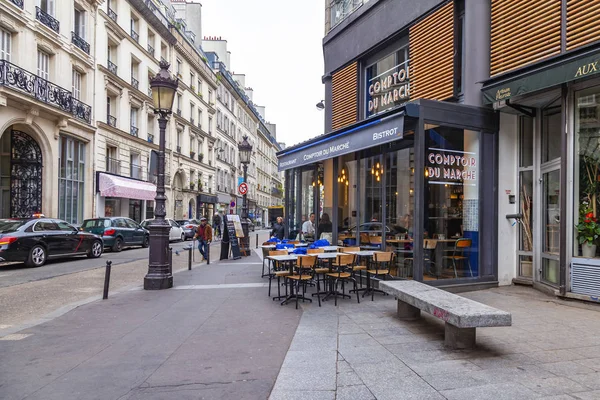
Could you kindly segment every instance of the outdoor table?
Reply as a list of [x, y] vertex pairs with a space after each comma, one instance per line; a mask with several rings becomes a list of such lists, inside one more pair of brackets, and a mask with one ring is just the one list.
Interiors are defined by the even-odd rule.
[[[329, 272], [334, 272], [332, 267], [333, 261], [342, 253], [334, 253], [328, 252], [330, 253], [325, 253], [307, 254], [307, 256], [317, 256], [318, 260], [322, 260], [326, 261], [327, 268], [329, 269]], [[329, 290], [321, 292], [313, 293], [312, 296], [319, 295], [325, 295], [325, 297], [321, 300], [325, 301], [329, 297], [336, 294], [336, 291], [338, 296], [346, 297], [350, 298], [350, 296], [335, 290], [333, 286], [333, 279], [329, 285]], [[328, 246], [331, 247], [339, 247], [337, 246]]]
[[[371, 259], [375, 253], [377, 251], [369, 250], [363, 250], [359, 251], [346, 251], [343, 253], [349, 254], [353, 254], [359, 257], [359, 263], [361, 259], [362, 258], [366, 259], [367, 265], [367, 269], [369, 268], [369, 264]], [[357, 289], [357, 291], [366, 290], [368, 289], [360, 288], [362, 289]], [[361, 278], [361, 286], [362, 284], [362, 273], [360, 274]], [[369, 285], [369, 281], [367, 279], [367, 285]], [[354, 290], [349, 291], [353, 293]]]
[[308, 245], [308, 243], [297, 243], [299, 244], [294, 244], [294, 246], [298, 248], [299, 247], [307, 247]]
[[276, 245], [261, 245], [260, 248], [269, 249], [275, 249], [276, 247]]
[[[276, 256], [268, 256], [267, 258], [272, 260], [276, 262], [287, 262], [289, 265], [289, 269], [290, 275], [294, 275], [294, 263], [297, 259], [298, 255], [278, 255]], [[290, 283], [290, 290], [289, 295], [279, 304], [283, 305], [292, 299], [299, 298], [299, 299], [312, 301], [312, 300], [303, 296], [297, 295], [299, 294], [294, 294], [293, 287], [293, 281], [289, 279]]]
[[326, 252], [335, 252], [339, 251], [337, 250], [343, 247], [340, 246], [324, 246], [320, 247], [317, 247], [322, 249]]

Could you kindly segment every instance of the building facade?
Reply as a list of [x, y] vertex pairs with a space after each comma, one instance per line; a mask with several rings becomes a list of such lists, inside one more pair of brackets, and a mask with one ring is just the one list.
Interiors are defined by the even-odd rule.
[[0, 177], [0, 217], [31, 217], [34, 212], [61, 218], [75, 223], [94, 214], [89, 199], [93, 198], [94, 188], [93, 164], [94, 160], [95, 113], [93, 108], [95, 55], [95, 31], [98, 3], [94, 1], [68, 1], [60, 5], [53, 2], [0, 1]]

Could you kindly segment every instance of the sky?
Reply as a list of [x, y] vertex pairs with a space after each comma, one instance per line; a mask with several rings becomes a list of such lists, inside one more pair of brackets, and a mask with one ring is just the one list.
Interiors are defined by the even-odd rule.
[[228, 49], [231, 53], [230, 73], [246, 74], [246, 85], [254, 89], [254, 104], [266, 107], [265, 116], [267, 121], [277, 124], [277, 140], [289, 146], [324, 133], [324, 112], [317, 109], [316, 104], [324, 98], [324, 86], [321, 82], [323, 70], [322, 39], [324, 35], [324, 0], [308, 0], [300, 2], [282, 0], [195, 0], [202, 4], [202, 36], [219, 36], [228, 41]]

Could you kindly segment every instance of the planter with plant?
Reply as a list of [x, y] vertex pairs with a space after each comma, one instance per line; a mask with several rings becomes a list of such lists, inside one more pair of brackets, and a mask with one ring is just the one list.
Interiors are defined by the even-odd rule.
[[202, 192], [203, 188], [203, 186], [201, 181], [199, 178], [198, 183], [198, 191]]
[[204, 154], [203, 153], [199, 153], [199, 161], [202, 162], [204, 157]]
[[578, 240], [582, 247], [582, 254], [584, 257], [591, 258], [595, 257], [597, 245], [596, 246], [596, 241], [600, 235], [600, 225], [597, 218], [594, 214], [593, 209], [589, 207], [589, 203], [584, 202], [580, 205], [579, 216], [579, 222], [576, 226], [578, 236]]
[[191, 159], [195, 158], [196, 153], [193, 151], [191, 151], [190, 154], [190, 158], [193, 158]]
[[194, 190], [195, 185], [194, 182], [190, 182], [190, 190]]

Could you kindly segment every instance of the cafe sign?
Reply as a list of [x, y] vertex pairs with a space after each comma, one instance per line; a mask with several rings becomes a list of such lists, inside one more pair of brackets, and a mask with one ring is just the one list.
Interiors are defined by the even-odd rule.
[[370, 116], [391, 108], [402, 104], [408, 101], [410, 97], [410, 81], [409, 83], [410, 74], [409, 65], [408, 60], [372, 78], [367, 82], [368, 86], [367, 95], [367, 114]]
[[472, 152], [466, 152], [455, 150], [449, 150], [434, 148], [429, 148], [426, 156], [427, 166], [425, 172], [430, 184], [445, 184], [474, 186], [477, 178], [478, 161], [477, 163], [476, 153]]

